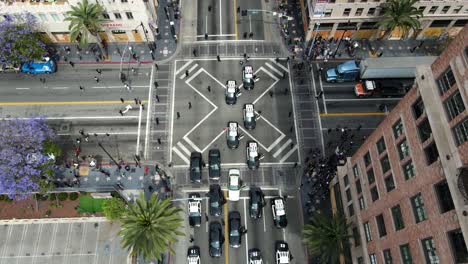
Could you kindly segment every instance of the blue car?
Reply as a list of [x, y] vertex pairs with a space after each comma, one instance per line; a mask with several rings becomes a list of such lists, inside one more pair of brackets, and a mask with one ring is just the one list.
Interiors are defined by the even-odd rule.
[[44, 57], [44, 59], [40, 61], [32, 61], [25, 63], [21, 66], [21, 71], [26, 73], [35, 74], [42, 74], [46, 73], [49, 74], [56, 71], [56, 62], [48, 57]]

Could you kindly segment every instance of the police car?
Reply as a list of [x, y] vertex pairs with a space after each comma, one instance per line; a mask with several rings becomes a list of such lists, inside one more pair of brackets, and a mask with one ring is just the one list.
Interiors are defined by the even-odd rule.
[[189, 219], [189, 223], [191, 227], [199, 227], [201, 224], [201, 201], [200, 194], [196, 193], [191, 193], [190, 195], [189, 193], [188, 207]]
[[284, 241], [276, 241], [275, 244], [275, 264], [289, 264], [290, 262], [291, 257], [288, 244]]
[[188, 248], [187, 255], [188, 264], [200, 264], [200, 248], [197, 246], [193, 246]]
[[226, 82], [225, 100], [228, 105], [231, 105], [236, 104], [237, 100], [237, 96], [238, 97], [241, 95], [240, 90], [237, 86], [237, 84], [235, 80], [230, 80]]
[[243, 135], [239, 134], [238, 129], [238, 123], [233, 121], [229, 121], [227, 125], [227, 131], [226, 136], [227, 144], [230, 149], [234, 149], [238, 148], [239, 144], [239, 142], [243, 137]]
[[255, 129], [256, 125], [256, 121], [259, 117], [256, 113], [255, 115], [254, 106], [253, 104], [245, 104], [243, 110], [243, 115], [244, 127], [247, 129], [252, 130], [250, 129]]
[[258, 169], [259, 165], [260, 165], [260, 161], [263, 157], [263, 155], [258, 152], [258, 143], [254, 141], [249, 141], [248, 143], [247, 141], [246, 154], [246, 162], [249, 169], [254, 170]]
[[244, 88], [248, 90], [252, 90], [254, 87], [253, 67], [249, 65], [247, 65], [243, 67], [242, 75], [243, 83]]
[[259, 249], [255, 248], [248, 250], [249, 264], [263, 264], [261, 253], [261, 251]]
[[285, 206], [285, 202], [283, 198], [281, 197], [275, 197], [271, 202], [272, 211], [273, 219], [274, 223], [277, 228], [284, 228], [286, 227], [288, 223], [286, 215]]

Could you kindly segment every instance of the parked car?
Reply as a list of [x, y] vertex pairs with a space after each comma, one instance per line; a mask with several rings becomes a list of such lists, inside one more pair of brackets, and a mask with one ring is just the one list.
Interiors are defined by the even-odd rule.
[[242, 189], [243, 185], [242, 186], [242, 181], [240, 178], [240, 170], [236, 169], [230, 169], [228, 173], [228, 199], [231, 201], [238, 201], [240, 197], [240, 190]]
[[263, 210], [263, 206], [265, 205], [264, 195], [262, 190], [258, 187], [252, 186], [249, 191], [249, 213], [251, 218], [257, 219], [262, 217]]
[[210, 223], [209, 230], [209, 253], [211, 257], [221, 257], [222, 253], [222, 246], [224, 243], [224, 238], [221, 224], [217, 221], [215, 221]]
[[202, 157], [201, 153], [197, 152], [193, 152], [191, 153], [190, 162], [190, 178], [192, 183], [201, 183], [202, 173]]
[[201, 224], [201, 217], [202, 219], [201, 212], [201, 201], [200, 194], [196, 193], [190, 193], [189, 196], [188, 205], [189, 223], [191, 227], [199, 227]]
[[220, 179], [221, 171], [221, 155], [219, 149], [211, 149], [209, 152], [209, 178], [212, 180], [218, 180]]
[[289, 264], [291, 259], [291, 255], [289, 249], [288, 243], [287, 243], [284, 241], [276, 241], [275, 244], [275, 264]]
[[209, 193], [208, 191], [207, 195], [209, 198], [209, 211], [211, 216], [219, 216], [222, 214], [223, 210], [223, 205], [226, 201], [225, 199], [222, 191], [220, 185], [216, 184], [211, 184], [209, 188]]
[[248, 252], [249, 263], [247, 264], [263, 264], [263, 262], [261, 252], [258, 248], [252, 248], [254, 249], [250, 249]]
[[33, 74], [41, 74], [45, 73], [49, 74], [55, 72], [57, 68], [56, 67], [56, 62], [52, 59], [49, 57], [44, 57], [42, 60], [38, 61], [33, 61], [27, 62], [22, 64], [21, 69], [22, 72]]
[[192, 246], [188, 248], [187, 254], [187, 258], [188, 264], [198, 264], [202, 263], [200, 261], [201, 254], [200, 253], [200, 248], [197, 246]]
[[286, 215], [284, 198], [280, 197], [274, 197], [271, 202], [272, 212], [274, 224], [277, 228], [284, 228], [286, 227], [288, 223]]
[[228, 221], [229, 235], [229, 242], [230, 246], [235, 248], [239, 248], [241, 244], [241, 235], [242, 235], [240, 231], [241, 227], [241, 217], [239, 212], [237, 211], [233, 211], [229, 213]]

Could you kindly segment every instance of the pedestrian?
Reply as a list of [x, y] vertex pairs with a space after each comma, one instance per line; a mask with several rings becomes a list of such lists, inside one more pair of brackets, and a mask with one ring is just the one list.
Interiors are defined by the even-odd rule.
[[244, 56], [244, 60], [245, 59], [247, 58], [247, 54], [245, 52], [243, 56]]
[[194, 242], [194, 239], [192, 235], [190, 235], [190, 239], [189, 242], [192, 243]]
[[289, 55], [286, 59], [287, 64], [288, 63], [290, 59]]
[[208, 11], [211, 12], [212, 8], [212, 6], [210, 4], [208, 7]]
[[269, 91], [269, 94], [272, 99], [273, 96], [273, 91]]
[[208, 34], [206, 32], [204, 36], [205, 40], [209, 39], [208, 38]]
[[290, 146], [291, 149], [295, 148], [294, 147], [294, 143], [291, 143]]
[[190, 76], [189, 75], [189, 71], [187, 69], [185, 72], [186, 77]]
[[289, 117], [293, 116], [292, 115], [292, 111], [289, 111], [288, 116]]
[[177, 114], [177, 119], [179, 119], [181, 117], [180, 112], [175, 113]]
[[122, 117], [124, 115], [121, 109], [120, 111], [119, 109], [119, 113]]
[[315, 98], [318, 100], [322, 95], [323, 93], [321, 90], [316, 96]]
[[155, 88], [158, 88], [159, 85], [157, 81], [155, 81], [154, 84]]
[[159, 70], [159, 67], [157, 63], [154, 64], [154, 65], [157, 70]]
[[296, 161], [294, 164], [294, 168], [297, 168], [298, 164]]
[[221, 60], [219, 55], [217, 55], [217, 61], [220, 62]]
[[89, 134], [87, 134], [84, 138], [87, 143], [89, 140]]
[[141, 104], [141, 101], [140, 103], [142, 110], [145, 110], [144, 104]]
[[275, 60], [277, 64], [278, 62], [279, 64], [279, 60], [280, 61], [278, 57], [277, 56]]
[[83, 137], [84, 135], [84, 131], [83, 130], [79, 130], [79, 135], [80, 133]]
[[188, 102], [188, 108], [191, 109], [192, 107], [192, 106], [191, 102]]
[[211, 86], [208, 85], [207, 88], [208, 92], [211, 92]]
[[197, 57], [197, 50], [195, 49], [193, 49], [193, 56], [196, 57]]
[[94, 79], [98, 84], [99, 82], [99, 78], [95, 76]]
[[110, 136], [110, 134], [108, 133], [106, 133], [106, 136]]
[[102, 74], [102, 70], [100, 69], [96, 69], [96, 72], [101, 75]]
[[73, 68], [75, 64], [71, 61], [69, 63]]
[[77, 144], [80, 144], [81, 143], [81, 139], [77, 138], [76, 141]]
[[205, 215], [205, 219], [207, 223], [209, 220], [208, 214], [206, 212]]
[[124, 99], [122, 98], [120, 98], [121, 102], [124, 103]]
[[157, 125], [159, 125], [159, 118], [157, 116], [155, 120]]
[[333, 131], [332, 130], [330, 127], [328, 130], [328, 134], [329, 134]]
[[360, 123], [356, 129], [358, 131], [360, 131], [362, 127], [362, 126]]
[[283, 70], [282, 79], [285, 79], [286, 77], [286, 72], [284, 71]]
[[287, 95], [288, 93], [288, 88], [284, 88], [284, 95]]
[[290, 133], [292, 133], [294, 128], [292, 125], [290, 128]]
[[161, 139], [159, 138], [158, 137], [157, 141], [160, 146], [161, 144]]
[[132, 66], [131, 70], [134, 74], [135, 72], [135, 68], [133, 67]]
[[142, 101], [140, 98], [138, 101], [138, 104], [142, 106], [144, 110], [144, 107], [142, 103]]
[[318, 70], [318, 74], [321, 75], [323, 70], [323, 67], [319, 67]]
[[79, 87], [81, 91], [84, 91], [84, 87], [80, 85]]
[[157, 102], [160, 102], [159, 96], [157, 94], [156, 97]]
[[250, 32], [249, 34], [249, 38], [253, 38], [253, 34], [254, 36], [253, 32]]

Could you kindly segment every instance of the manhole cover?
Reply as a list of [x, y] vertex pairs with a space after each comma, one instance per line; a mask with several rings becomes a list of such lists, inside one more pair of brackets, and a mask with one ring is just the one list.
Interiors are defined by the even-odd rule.
[[60, 126], [60, 132], [69, 132], [71, 128], [71, 124], [69, 123], [62, 123]]

